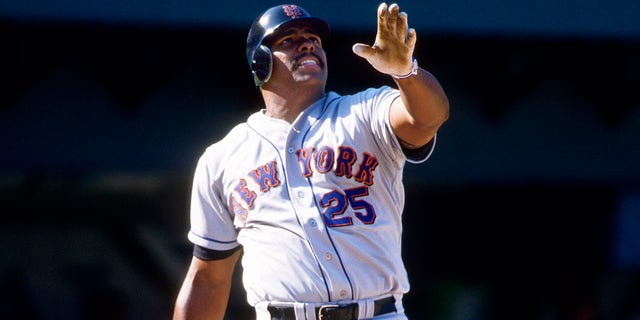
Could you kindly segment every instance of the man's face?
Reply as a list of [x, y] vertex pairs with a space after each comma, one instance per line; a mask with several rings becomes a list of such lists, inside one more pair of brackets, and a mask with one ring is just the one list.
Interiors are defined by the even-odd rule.
[[322, 47], [322, 42], [319, 36], [307, 27], [291, 27], [280, 32], [279, 31], [271, 45], [271, 50], [274, 57], [273, 73], [269, 82], [275, 81], [290, 81], [299, 82], [314, 81], [323, 85], [326, 83], [327, 76], [326, 59], [326, 54]]

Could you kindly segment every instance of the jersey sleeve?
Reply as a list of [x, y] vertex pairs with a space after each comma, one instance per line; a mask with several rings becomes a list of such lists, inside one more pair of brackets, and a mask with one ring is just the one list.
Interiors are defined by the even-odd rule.
[[399, 90], [386, 86], [375, 89], [369, 89], [364, 92], [366, 101], [368, 105], [367, 110], [371, 112], [370, 121], [372, 131], [377, 138], [381, 143], [381, 148], [385, 150], [395, 162], [407, 160], [405, 161], [416, 164], [426, 161], [430, 156], [435, 146], [436, 139], [435, 135], [432, 140], [423, 147], [413, 150], [406, 150], [402, 147], [394, 133], [390, 123], [389, 116], [390, 109], [392, 102], [396, 99], [400, 99], [400, 94]]
[[210, 147], [201, 157], [198, 162], [194, 175], [191, 195], [190, 212], [190, 219], [191, 227], [187, 238], [194, 244], [209, 249], [219, 251], [225, 251], [233, 249], [239, 246], [237, 239], [237, 232], [233, 220], [233, 214], [229, 212], [222, 195], [218, 181], [219, 179], [216, 174], [215, 166], [212, 158], [214, 154]]

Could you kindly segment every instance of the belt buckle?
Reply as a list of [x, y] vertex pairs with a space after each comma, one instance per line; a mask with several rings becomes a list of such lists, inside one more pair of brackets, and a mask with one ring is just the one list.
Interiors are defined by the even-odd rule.
[[317, 319], [320, 320], [331, 320], [331, 318], [329, 317], [325, 318], [325, 316], [324, 312], [327, 312], [338, 309], [342, 306], [341, 305], [335, 304], [331, 304], [329, 305], [322, 305], [318, 308], [317, 315]]

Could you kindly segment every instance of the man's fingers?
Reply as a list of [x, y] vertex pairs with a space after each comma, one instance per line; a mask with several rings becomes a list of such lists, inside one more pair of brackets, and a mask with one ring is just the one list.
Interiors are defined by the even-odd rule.
[[406, 42], [408, 47], [413, 49], [415, 46], [417, 38], [416, 32], [414, 28], [409, 28], [407, 32], [407, 42]]
[[393, 38], [399, 39], [403, 42], [407, 40], [408, 32], [408, 16], [406, 12], [401, 12], [399, 6], [395, 3], [388, 5], [383, 2], [378, 6], [378, 14], [377, 37], [381, 40]]
[[408, 16], [406, 12], [401, 12], [398, 14], [398, 18], [396, 23], [397, 27], [396, 28], [396, 32], [397, 36], [401, 39], [405, 39], [407, 36], [408, 20]]
[[378, 12], [378, 20], [379, 24], [386, 24], [387, 19], [388, 15], [388, 7], [386, 3], [385, 2], [381, 2], [378, 8], [377, 14]]
[[389, 32], [394, 33], [398, 31], [398, 26], [399, 18], [398, 20], [399, 11], [399, 7], [395, 2], [388, 7], [387, 18], [387, 27], [389, 31]]
[[408, 16], [406, 12], [401, 12], [399, 6], [395, 3], [388, 5], [383, 2], [378, 6], [378, 30], [376, 35], [376, 39], [373, 45], [369, 45], [361, 43], [357, 43], [352, 46], [352, 51], [358, 56], [365, 59], [377, 70], [386, 74], [402, 74], [406, 69], [406, 62], [411, 63], [410, 58], [413, 52], [416, 41], [416, 33], [414, 29], [408, 27]]
[[379, 35], [385, 32], [387, 28], [387, 4], [383, 2], [379, 5], [378, 10], [378, 18], [377, 29], [378, 35]]

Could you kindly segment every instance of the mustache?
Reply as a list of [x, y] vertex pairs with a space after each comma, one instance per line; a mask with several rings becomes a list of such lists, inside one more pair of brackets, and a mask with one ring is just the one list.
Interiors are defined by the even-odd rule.
[[325, 63], [321, 58], [320, 56], [313, 52], [306, 52], [299, 55], [294, 58], [294, 64], [297, 65], [299, 60], [309, 56], [315, 57], [319, 63], [320, 67], [324, 69]]

